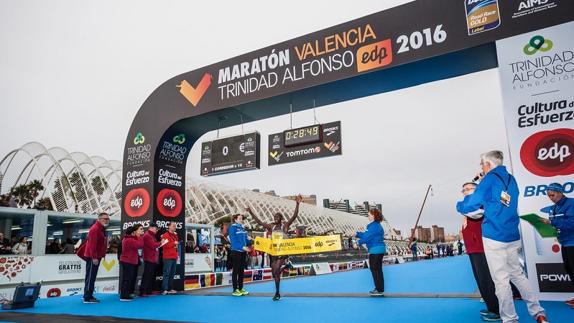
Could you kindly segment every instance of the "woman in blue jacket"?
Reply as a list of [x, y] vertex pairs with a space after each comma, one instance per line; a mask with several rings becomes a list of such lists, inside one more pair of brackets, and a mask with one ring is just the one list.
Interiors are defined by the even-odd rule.
[[228, 230], [228, 236], [231, 246], [232, 274], [233, 296], [242, 296], [247, 295], [250, 293], [243, 289], [243, 280], [244, 270], [246, 266], [246, 253], [249, 249], [247, 245], [249, 237], [243, 226], [243, 215], [239, 214], [235, 214], [233, 217], [233, 223]]
[[354, 235], [359, 238], [358, 245], [366, 244], [369, 255], [369, 268], [370, 268], [375, 286], [375, 289], [369, 293], [373, 296], [382, 296], [384, 292], [384, 279], [382, 267], [383, 261], [383, 257], [386, 251], [386, 247], [384, 241], [384, 231], [381, 222], [383, 219], [382, 214], [379, 210], [376, 209], [369, 211], [368, 218], [370, 222], [367, 227], [365, 232], [358, 232]]

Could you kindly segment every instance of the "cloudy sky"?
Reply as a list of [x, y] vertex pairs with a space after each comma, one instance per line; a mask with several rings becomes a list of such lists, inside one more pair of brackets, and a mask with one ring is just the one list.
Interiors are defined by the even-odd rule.
[[[124, 140], [133, 117], [144, 100], [161, 83], [177, 74], [407, 2], [403, 0], [363, 0], [350, 7], [348, 1], [310, 1], [294, 0], [271, 6], [268, 1], [150, 1], [23, 0], [0, 2], [0, 157], [30, 141], [38, 141], [48, 147], [57, 146], [121, 161]], [[381, 202], [390, 224], [404, 231], [413, 225], [428, 184], [433, 184], [434, 192], [422, 217], [422, 225], [441, 224], [451, 233], [457, 232], [461, 221], [453, 210], [462, 182], [472, 178], [478, 169], [478, 154], [489, 149], [507, 150], [498, 76], [496, 69], [320, 108], [316, 112], [319, 122], [342, 121], [344, 155], [336, 157], [272, 167], [267, 166], [266, 134], [282, 131], [289, 127], [289, 116], [284, 116], [244, 125], [245, 131], [258, 130], [262, 135], [262, 170], [219, 176], [207, 179], [229, 185], [275, 191], [282, 196], [297, 193], [318, 195], [320, 202], [323, 198]], [[199, 177], [199, 152], [196, 144], [188, 162], [188, 175]], [[309, 111], [294, 115], [294, 127], [313, 124], [313, 113]], [[469, 88], [479, 88], [488, 95], [473, 99], [466, 94]], [[223, 136], [241, 133], [240, 126], [221, 130]], [[208, 133], [202, 139], [215, 139], [215, 133]]]

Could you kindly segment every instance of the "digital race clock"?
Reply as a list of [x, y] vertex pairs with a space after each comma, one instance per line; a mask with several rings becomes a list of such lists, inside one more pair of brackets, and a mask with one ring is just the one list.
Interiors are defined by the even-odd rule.
[[322, 125], [318, 124], [314, 125], [295, 129], [285, 130], [283, 133], [283, 142], [285, 147], [290, 147], [315, 143], [323, 141], [323, 132]]

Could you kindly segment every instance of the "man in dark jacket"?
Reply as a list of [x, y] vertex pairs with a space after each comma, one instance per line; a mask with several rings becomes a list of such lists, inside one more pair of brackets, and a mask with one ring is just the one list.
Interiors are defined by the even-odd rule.
[[[500, 321], [498, 300], [495, 293], [495, 286], [490, 274], [488, 264], [485, 256], [482, 238], [482, 231], [481, 227], [483, 220], [483, 209], [463, 215], [464, 215], [462, 230], [462, 234], [468, 256], [470, 260], [473, 273], [481, 295], [488, 309], [479, 311], [484, 321]], [[466, 200], [475, 191], [477, 184], [470, 182], [463, 185], [462, 192]]]
[[105, 228], [109, 226], [110, 218], [107, 213], [100, 213], [96, 222], [91, 227], [88, 233], [84, 256], [87, 258], [86, 263], [86, 272], [83, 302], [88, 304], [95, 303], [100, 303], [93, 295], [95, 283], [101, 259], [105, 257], [107, 246], [107, 238]]

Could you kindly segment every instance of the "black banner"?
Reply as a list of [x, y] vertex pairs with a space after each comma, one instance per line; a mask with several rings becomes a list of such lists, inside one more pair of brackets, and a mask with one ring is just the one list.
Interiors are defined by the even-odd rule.
[[284, 132], [269, 135], [268, 145], [269, 145], [268, 165], [270, 166], [313, 159], [334, 156], [342, 154], [341, 121], [322, 124], [322, 141], [315, 143], [305, 145], [290, 147], [285, 147], [284, 142]]
[[255, 132], [226, 138], [219, 139], [202, 143], [201, 154], [200, 174], [203, 176], [210, 176], [233, 172], [257, 169], [260, 167], [260, 137], [259, 133]]
[[560, 263], [536, 263], [537, 276], [540, 292], [570, 293], [574, 292], [574, 284], [572, 281], [572, 279], [565, 270], [564, 264]]

